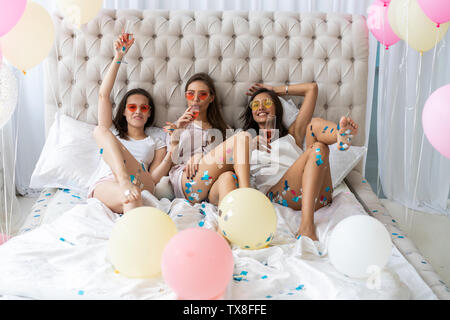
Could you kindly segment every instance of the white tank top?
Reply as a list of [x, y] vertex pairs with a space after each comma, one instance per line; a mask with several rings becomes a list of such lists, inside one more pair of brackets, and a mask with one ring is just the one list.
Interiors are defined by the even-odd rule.
[[250, 172], [252, 177], [252, 182], [255, 188], [265, 194], [266, 194], [272, 186], [279, 182], [285, 173], [300, 156], [304, 151], [297, 145], [293, 136], [288, 134], [271, 143], [271, 154], [264, 151], [257, 150], [253, 150], [251, 156]]

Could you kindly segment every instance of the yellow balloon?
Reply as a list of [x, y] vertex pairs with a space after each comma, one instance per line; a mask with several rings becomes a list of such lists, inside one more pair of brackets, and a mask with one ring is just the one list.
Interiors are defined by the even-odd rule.
[[176, 226], [172, 219], [164, 212], [158, 209], [150, 207], [139, 207], [125, 213], [115, 224], [112, 230], [109, 241], [109, 257], [111, 262], [118, 272], [129, 278], [152, 278], [161, 274], [161, 261], [162, 253], [167, 243], [177, 232]]
[[30, 69], [44, 60], [48, 55], [53, 46], [55, 34], [53, 22], [48, 12], [40, 5], [29, 0], [22, 17], [13, 29], [0, 39], [0, 44], [2, 47], [4, 57], [13, 65], [17, 68], [23, 71]]
[[67, 19], [74, 25], [79, 28], [83, 24], [87, 23], [97, 16], [103, 5], [103, 0], [57, 0], [57, 5], [63, 16]]
[[433, 48], [445, 35], [450, 25], [450, 22], [443, 24], [438, 28], [436, 27], [436, 23], [428, 18], [421, 8], [417, 0], [392, 0], [389, 6], [388, 13], [388, 18], [393, 30], [399, 37], [405, 41], [414, 49], [419, 52], [425, 52]]
[[272, 240], [276, 232], [277, 220], [277, 216], [274, 206], [266, 196], [258, 190], [251, 188], [240, 188], [232, 191], [223, 198], [218, 208], [219, 212], [218, 224], [220, 232], [233, 244], [245, 249], [259, 249], [267, 246]]

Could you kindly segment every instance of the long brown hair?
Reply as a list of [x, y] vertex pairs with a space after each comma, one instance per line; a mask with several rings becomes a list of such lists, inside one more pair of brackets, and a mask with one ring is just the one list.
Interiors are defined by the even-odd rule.
[[250, 129], [254, 129], [258, 133], [259, 129], [258, 123], [254, 120], [252, 112], [250, 105], [253, 100], [258, 94], [263, 93], [267, 93], [271, 98], [274, 102], [275, 107], [276, 123], [276, 127], [279, 131], [279, 136], [280, 138], [288, 134], [288, 129], [284, 125], [282, 121], [283, 117], [283, 109], [282, 104], [278, 96], [274, 91], [264, 88], [260, 88], [252, 94], [245, 111], [241, 116], [241, 120], [243, 120], [244, 124], [242, 129], [246, 131]]
[[155, 117], [155, 109], [153, 100], [151, 96], [145, 89], [140, 88], [136, 88], [128, 91], [121, 100], [119, 104], [117, 112], [113, 120], [113, 124], [118, 131], [118, 135], [120, 138], [128, 140], [128, 123], [126, 118], [124, 114], [125, 109], [127, 100], [131, 95], [138, 94], [145, 96], [148, 100], [150, 108], [150, 115], [146, 122], [144, 126], [144, 130], [153, 124]]
[[207, 109], [207, 121], [211, 124], [213, 128], [218, 129], [222, 132], [223, 137], [227, 136], [226, 135], [226, 130], [228, 127], [226, 123], [223, 118], [221, 111], [219, 108], [219, 102], [214, 83], [212, 79], [208, 74], [204, 73], [197, 73], [190, 77], [185, 86], [185, 91], [187, 91], [188, 86], [195, 81], [201, 81], [207, 85], [209, 89], [210, 94], [214, 96], [214, 100], [210, 103]]

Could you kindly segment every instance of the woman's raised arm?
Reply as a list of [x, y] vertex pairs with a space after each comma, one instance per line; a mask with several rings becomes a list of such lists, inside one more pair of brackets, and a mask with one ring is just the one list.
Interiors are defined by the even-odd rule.
[[116, 40], [114, 44], [115, 48], [115, 55], [113, 60], [110, 65], [105, 78], [103, 80], [99, 90], [98, 113], [98, 125], [110, 128], [112, 124], [112, 104], [110, 100], [110, 95], [120, 66], [123, 58], [130, 48], [134, 42], [134, 38], [130, 39], [128, 37], [132, 35], [122, 33], [120, 37]]

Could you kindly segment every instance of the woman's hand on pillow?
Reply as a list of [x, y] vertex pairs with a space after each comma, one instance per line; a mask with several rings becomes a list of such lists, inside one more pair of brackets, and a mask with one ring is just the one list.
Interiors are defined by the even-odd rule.
[[122, 32], [122, 33], [119, 37], [114, 43], [116, 55], [117, 58], [122, 59], [131, 47], [133, 44], [135, 40], [135, 38], [133, 38], [133, 34], [130, 34]]
[[254, 94], [253, 93], [262, 88], [268, 89], [269, 90], [273, 90], [273, 86], [268, 85], [259, 83], [254, 83], [248, 90], [246, 93], [246, 95], [250, 96]]

